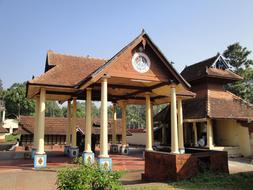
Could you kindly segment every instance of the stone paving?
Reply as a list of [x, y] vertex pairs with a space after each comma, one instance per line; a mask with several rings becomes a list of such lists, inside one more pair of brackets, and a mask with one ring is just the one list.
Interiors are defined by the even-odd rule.
[[[41, 171], [42, 170], [37, 171], [33, 169], [32, 159], [4, 160], [0, 160], [0, 190], [56, 190], [56, 168], [72, 164], [71, 163], [71, 159], [63, 156], [54, 157], [48, 158], [48, 169]], [[110, 155], [113, 160], [113, 170], [127, 170], [128, 172], [123, 176], [121, 180], [123, 184], [134, 184], [141, 183], [141, 173], [143, 173], [144, 167], [144, 161], [140, 152], [139, 154], [127, 155]], [[250, 159], [241, 159], [229, 159], [229, 169], [231, 173], [246, 172], [253, 171], [253, 166]]]

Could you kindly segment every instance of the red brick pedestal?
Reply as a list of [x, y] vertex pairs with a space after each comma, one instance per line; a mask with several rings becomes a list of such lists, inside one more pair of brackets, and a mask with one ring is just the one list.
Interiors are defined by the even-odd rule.
[[152, 151], [145, 151], [145, 172], [142, 176], [142, 179], [146, 181], [163, 181], [170, 180], [174, 181], [181, 180], [193, 177], [200, 171], [204, 169], [210, 170], [216, 172], [224, 172], [228, 173], [228, 165], [227, 154], [226, 152], [210, 151], [202, 151], [198, 153], [174, 154], [164, 152]]

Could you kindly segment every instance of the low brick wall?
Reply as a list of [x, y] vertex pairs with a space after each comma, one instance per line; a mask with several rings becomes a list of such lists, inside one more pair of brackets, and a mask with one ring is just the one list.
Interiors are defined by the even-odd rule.
[[190, 178], [196, 175], [199, 171], [204, 170], [210, 170], [216, 172], [224, 172], [228, 173], [228, 161], [226, 152], [212, 151], [205, 151], [197, 153], [175, 154], [168, 153], [164, 152], [152, 151], [145, 151], [145, 172], [142, 176], [143, 180], [148, 181], [162, 181], [169, 180], [176, 181], [185, 179]]

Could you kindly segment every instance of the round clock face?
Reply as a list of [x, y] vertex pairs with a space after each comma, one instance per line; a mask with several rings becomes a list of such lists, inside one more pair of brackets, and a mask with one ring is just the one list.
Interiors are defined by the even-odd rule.
[[146, 54], [139, 52], [133, 55], [132, 61], [132, 65], [135, 70], [140, 73], [144, 73], [148, 71], [150, 68], [150, 64], [151, 66], [150, 60]]

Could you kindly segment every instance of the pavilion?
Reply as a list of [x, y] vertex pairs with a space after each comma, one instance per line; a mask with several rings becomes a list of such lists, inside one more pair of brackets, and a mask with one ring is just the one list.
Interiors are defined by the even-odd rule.
[[171, 119], [171, 152], [175, 154], [184, 153], [182, 100], [192, 98], [196, 95], [188, 90], [190, 86], [178, 72], [174, 68], [153, 42], [145, 31], [143, 30], [141, 34], [112, 57], [108, 60], [100, 59], [89, 57], [81, 57], [59, 54], [52, 51], [48, 51], [45, 68], [45, 72], [41, 75], [27, 82], [27, 97], [35, 100], [36, 104], [34, 139], [34, 147], [36, 151], [34, 159], [34, 167], [46, 167], [46, 154], [44, 149], [45, 109], [45, 101], [50, 100], [64, 102], [68, 102], [68, 124], [66, 145], [70, 146], [69, 150], [73, 157], [77, 154], [75, 126], [76, 124], [76, 108], [77, 100], [86, 100], [86, 111], [85, 150], [83, 154], [84, 161], [93, 159], [94, 155], [91, 150], [91, 132], [92, 118], [91, 105], [92, 101], [101, 101], [100, 120], [101, 125], [100, 130], [100, 152], [98, 158], [98, 162], [101, 166], [105, 166], [111, 168], [111, 160], [108, 154], [108, 101], [113, 102], [113, 125], [112, 144], [116, 144], [116, 116], [115, 105], [120, 104], [122, 111], [122, 136], [121, 151], [123, 152], [127, 149], [126, 134], [126, 106], [129, 104], [146, 104], [146, 151], [152, 151], [152, 105], [163, 104], [171, 104], [171, 112], [169, 116]]

